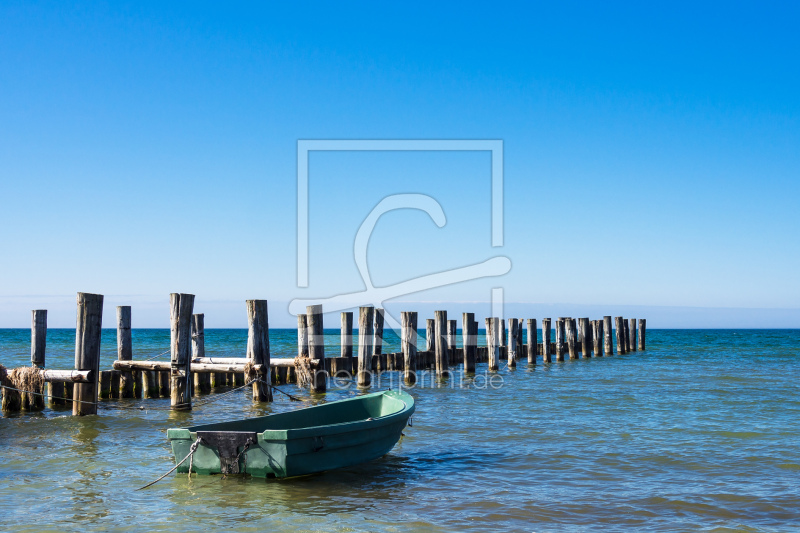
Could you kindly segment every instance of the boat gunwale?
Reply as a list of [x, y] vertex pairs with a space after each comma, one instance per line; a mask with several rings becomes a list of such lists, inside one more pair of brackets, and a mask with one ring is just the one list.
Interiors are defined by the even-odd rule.
[[[400, 409], [389, 414], [374, 418], [362, 419], [338, 423], [285, 429], [267, 429], [261, 432], [254, 431], [262, 441], [284, 441], [319, 436], [326, 436], [379, 427], [393, 423], [405, 416], [410, 417], [415, 410], [415, 403], [413, 397], [407, 393], [390, 390], [372, 393], [342, 400], [339, 402], [362, 401], [367, 397], [378, 396], [385, 396], [402, 404]], [[197, 431], [214, 431], [202, 428], [218, 424], [206, 424], [187, 428], [172, 428], [167, 431], [169, 440], [195, 440]], [[407, 396], [411, 399], [410, 403], [405, 401], [400, 395]], [[326, 404], [304, 408], [309, 409], [326, 406]], [[275, 415], [267, 415], [259, 418], [267, 418]], [[231, 422], [236, 422], [241, 420], [232, 420]]]

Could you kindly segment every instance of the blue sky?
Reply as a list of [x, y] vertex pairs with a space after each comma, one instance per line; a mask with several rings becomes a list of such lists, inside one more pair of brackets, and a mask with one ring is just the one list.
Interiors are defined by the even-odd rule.
[[[696, 316], [696, 325], [718, 324], [720, 317], [736, 316], [736, 324], [797, 326], [800, 295], [800, 213], [800, 35], [796, 30], [800, 8], [790, 3], [611, 3], [359, 4], [63, 3], [9, 1], [0, 10], [0, 327], [28, 326], [30, 308], [49, 308], [52, 326], [73, 326], [76, 291], [105, 293], [108, 325], [115, 305], [134, 304], [134, 326], [166, 326], [168, 292], [193, 292], [208, 327], [245, 326], [244, 298], [269, 298], [274, 325], [291, 324], [286, 302], [363, 289], [353, 258], [353, 235], [368, 212], [385, 195], [418, 191], [438, 199], [448, 223], [439, 229], [420, 211], [398, 211], [383, 216], [370, 240], [369, 270], [376, 285], [385, 285], [501, 255], [511, 258], [512, 271], [502, 278], [472, 281], [399, 298], [405, 309], [436, 307], [485, 312], [491, 287], [504, 286], [505, 299], [538, 316], [555, 306], [606, 306], [609, 314], [629, 306], [666, 319], [650, 327], [680, 325], [659, 307], [709, 308]], [[490, 247], [490, 159], [487, 153], [313, 153], [309, 162], [310, 286], [296, 287], [296, 166], [298, 139], [499, 139], [503, 140], [505, 246]]]

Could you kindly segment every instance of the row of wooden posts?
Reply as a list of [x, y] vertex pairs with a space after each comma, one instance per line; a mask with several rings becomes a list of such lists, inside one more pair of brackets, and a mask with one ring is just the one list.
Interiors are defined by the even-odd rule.
[[[595, 320], [560, 317], [553, 324], [550, 318], [541, 319], [543, 342], [539, 343], [537, 319], [508, 319], [486, 318], [486, 347], [478, 347], [478, 324], [473, 313], [462, 313], [462, 349], [457, 348], [457, 320], [448, 320], [446, 311], [435, 311], [434, 318], [426, 320], [426, 350], [417, 350], [418, 313], [405, 311], [401, 315], [401, 352], [383, 354], [384, 310], [370, 306], [360, 307], [358, 321], [358, 354], [353, 354], [353, 312], [341, 312], [341, 351], [339, 357], [325, 357], [322, 305], [308, 306], [306, 314], [298, 316], [298, 358], [271, 358], [267, 300], [247, 300], [248, 334], [246, 358], [211, 358], [205, 356], [204, 333], [204, 314], [193, 314], [194, 296], [189, 294], [170, 294], [170, 361], [134, 361], [131, 334], [131, 306], [117, 306], [117, 358], [113, 370], [99, 371], [103, 295], [78, 293], [76, 334], [75, 370], [45, 370], [47, 310], [32, 311], [32, 367], [40, 370], [43, 381], [48, 383], [51, 405], [62, 405], [71, 400], [74, 415], [96, 414], [99, 398], [144, 398], [170, 397], [172, 409], [191, 409], [192, 396], [208, 394], [213, 388], [239, 386], [251, 381], [254, 401], [272, 401], [272, 384], [297, 382], [298, 364], [304, 361], [310, 370], [310, 389], [317, 392], [325, 392], [329, 377], [355, 377], [358, 387], [369, 387], [374, 371], [402, 370], [405, 383], [414, 384], [417, 370], [433, 369], [438, 378], [446, 378], [451, 368], [462, 364], [465, 372], [474, 372], [476, 363], [486, 362], [490, 371], [499, 370], [501, 360], [506, 360], [509, 367], [515, 367], [518, 359], [527, 359], [528, 364], [536, 364], [538, 355], [544, 363], [564, 361], [566, 355], [573, 359], [614, 354], [611, 317]], [[616, 351], [621, 354], [646, 348], [646, 320], [615, 317]], [[4, 390], [3, 410], [42, 409], [44, 401], [41, 395], [20, 393], [7, 386]], [[527, 325], [527, 342], [523, 344], [523, 329]], [[555, 342], [551, 342], [553, 325], [555, 330]]]

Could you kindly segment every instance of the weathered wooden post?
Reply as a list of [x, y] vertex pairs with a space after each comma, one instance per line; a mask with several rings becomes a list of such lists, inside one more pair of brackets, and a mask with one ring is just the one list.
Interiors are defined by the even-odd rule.
[[435, 319], [426, 319], [426, 351], [431, 352], [435, 351], [435, 344], [436, 346], [435, 337]]
[[[194, 314], [192, 317], [192, 359], [196, 359], [205, 357], [204, 337], [204, 314]], [[209, 394], [211, 390], [211, 373], [201, 372], [194, 374], [194, 395]]]
[[352, 332], [353, 328], [353, 312], [341, 312], [341, 357], [353, 358], [353, 354]]
[[[158, 371], [157, 376], [159, 388], [159, 392], [160, 396], [166, 398], [171, 396], [171, 371]], [[186, 381], [188, 381], [190, 390], [188, 394], [191, 395], [191, 391], [192, 379], [191, 374]]]
[[489, 327], [491, 332], [488, 337], [488, 364], [490, 372], [499, 370], [500, 351], [501, 327], [501, 323], [500, 319], [496, 317], [489, 318]]
[[613, 355], [612, 323], [612, 316], [604, 316], [603, 320], [604, 338], [604, 347], [605, 355]]
[[463, 351], [464, 373], [474, 373], [476, 364], [477, 354], [477, 323], [474, 319], [474, 313], [466, 312], [462, 314], [462, 337]]
[[[131, 311], [131, 306], [119, 306], [116, 308], [117, 326], [117, 350], [118, 360], [123, 361], [132, 361]], [[138, 389], [137, 397], [141, 398], [141, 372], [121, 371], [120, 378], [120, 398], [133, 398], [136, 389]], [[135, 386], [138, 381], [138, 387]], [[138, 376], [137, 380], [134, 376]]]
[[519, 321], [515, 318], [510, 318], [508, 321], [508, 334], [507, 357], [508, 365], [511, 369], [516, 367], [517, 350], [517, 338], [519, 327]]
[[308, 328], [308, 320], [306, 314], [300, 314], [297, 316], [298, 324], [298, 357], [309, 357], [309, 344], [308, 337], [309, 333]]
[[573, 360], [578, 359], [577, 347], [576, 330], [576, 320], [572, 318], [566, 318], [566, 334], [567, 346], [569, 354], [570, 359]]
[[99, 366], [102, 326], [103, 295], [84, 293], [77, 293], [77, 314], [76, 337], [75, 370], [92, 370], [93, 380], [89, 383], [74, 383], [73, 388], [73, 415], [79, 416], [97, 414]]
[[103, 399], [107, 399], [111, 397], [111, 379], [112, 371], [105, 370], [99, 372], [99, 397]]
[[637, 323], [635, 318], [631, 318], [629, 327], [630, 335], [628, 339], [629, 344], [628, 348], [631, 353], [637, 351]]
[[623, 320], [624, 340], [624, 344], [626, 353], [630, 353], [630, 336], [629, 321], [626, 319]]
[[314, 392], [325, 392], [327, 383], [325, 366], [323, 318], [322, 305], [307, 306], [307, 318], [309, 355], [311, 359], [319, 361], [317, 367], [312, 370], [313, 378], [311, 384], [311, 390]]
[[581, 344], [582, 342], [581, 350], [583, 358], [590, 358], [591, 356], [593, 339], [592, 330], [590, 326], [589, 317], [579, 318], [581, 325]]
[[404, 379], [406, 384], [411, 385], [416, 382], [417, 356], [417, 312], [401, 312], [401, 345], [404, 362]]
[[448, 345], [446, 337], [447, 333], [447, 312], [443, 310], [437, 310], [435, 313], [435, 369], [437, 376], [441, 377], [449, 371]]
[[537, 319], [527, 319], [527, 336], [528, 358], [528, 363], [535, 365], [536, 363], [536, 357], [538, 354], [538, 334]]
[[448, 362], [448, 366], [452, 365], [456, 365], [458, 362], [456, 356], [456, 348], [457, 344], [456, 340], [457, 330], [457, 320], [447, 320], [447, 332]]
[[382, 355], [383, 338], [385, 317], [385, 310], [382, 308], [375, 308], [374, 319], [375, 323], [374, 328], [374, 332], [373, 355]]
[[564, 362], [565, 335], [566, 317], [559, 317], [556, 321], [556, 328], [555, 332], [556, 340], [555, 346], [556, 352], [556, 362]]
[[195, 296], [191, 294], [173, 293], [170, 296], [170, 315], [171, 331], [170, 352], [171, 356], [170, 385], [171, 406], [173, 410], [191, 410], [191, 326], [194, 300]]
[[603, 357], [603, 322], [600, 320], [592, 320], [593, 336], [593, 350], [596, 357]]
[[143, 385], [143, 394], [144, 398], [159, 398], [158, 372], [153, 370], [143, 370], [141, 374]]
[[488, 353], [488, 349], [491, 343], [491, 337], [493, 330], [492, 321], [492, 317], [486, 317], [485, 320], [486, 335], [485, 333], [487, 349], [487, 362], [489, 357]]
[[507, 347], [506, 324], [506, 320], [504, 319], [500, 319], [500, 326], [501, 330], [499, 340], [500, 338], [500, 346], [503, 347]]
[[542, 318], [542, 354], [544, 363], [552, 363], [551, 346], [551, 318]]
[[[31, 339], [31, 366], [42, 370], [45, 366], [46, 354], [47, 319], [47, 310], [32, 310], [32, 316]], [[31, 410], [40, 410], [44, 408], [44, 388], [37, 388], [27, 394], [27, 408]]]
[[31, 366], [38, 368], [45, 368], [45, 360], [47, 329], [47, 310], [32, 310], [32, 316], [31, 339]]
[[273, 401], [271, 385], [269, 324], [268, 317], [268, 300], [247, 300], [248, 330], [247, 357], [248, 361], [255, 365], [261, 365], [262, 370], [252, 384], [253, 400], [259, 402], [269, 402]]
[[639, 344], [639, 350], [645, 351], [646, 347], [645, 335], [646, 333], [646, 319], [639, 319], [639, 339], [638, 346]]
[[374, 308], [371, 306], [359, 307], [359, 332], [358, 355], [357, 385], [360, 387], [369, 387], [371, 383], [373, 328]]
[[615, 322], [615, 326], [617, 345], [617, 353], [621, 355], [626, 354], [626, 340], [624, 328], [623, 324], [624, 318], [620, 316], [614, 318]]

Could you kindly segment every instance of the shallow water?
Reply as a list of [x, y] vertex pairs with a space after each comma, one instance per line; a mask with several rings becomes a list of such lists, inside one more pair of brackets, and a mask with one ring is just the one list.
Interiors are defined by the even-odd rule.
[[[3, 467], [0, 471], [0, 529], [22, 531], [229, 529], [241, 531], [394, 531], [417, 530], [536, 531], [621, 530], [680, 531], [792, 531], [800, 529], [800, 330], [649, 330], [647, 351], [625, 355], [501, 370], [502, 384], [493, 389], [484, 379], [487, 365], [478, 365], [477, 381], [457, 375], [462, 387], [423, 387], [410, 390], [418, 403], [413, 425], [392, 452], [381, 460], [345, 470], [283, 481], [171, 475], [146, 491], [134, 491], [167, 471], [174, 464], [165, 436], [166, 428], [296, 409], [302, 405], [279, 397], [273, 405], [253, 405], [243, 390], [223, 396], [188, 413], [170, 413], [168, 399], [105, 401], [98, 416], [74, 418], [65, 410], [0, 418]], [[0, 330], [0, 361], [7, 366], [29, 362], [29, 330]], [[207, 330], [206, 339], [210, 355], [243, 355], [246, 330]], [[48, 334], [48, 367], [71, 368], [74, 331], [54, 330]], [[168, 330], [137, 330], [134, 334], [135, 359], [167, 349]], [[296, 338], [293, 331], [271, 331], [274, 356], [291, 356]], [[357, 393], [346, 387], [316, 397], [290, 384], [281, 388], [313, 401], [331, 401]], [[104, 368], [114, 359], [114, 331], [104, 335]], [[379, 387], [397, 383], [397, 373], [386, 373]], [[339, 339], [329, 336], [332, 351]], [[386, 351], [397, 349], [395, 337]], [[128, 408], [144, 404], [146, 411]]]

